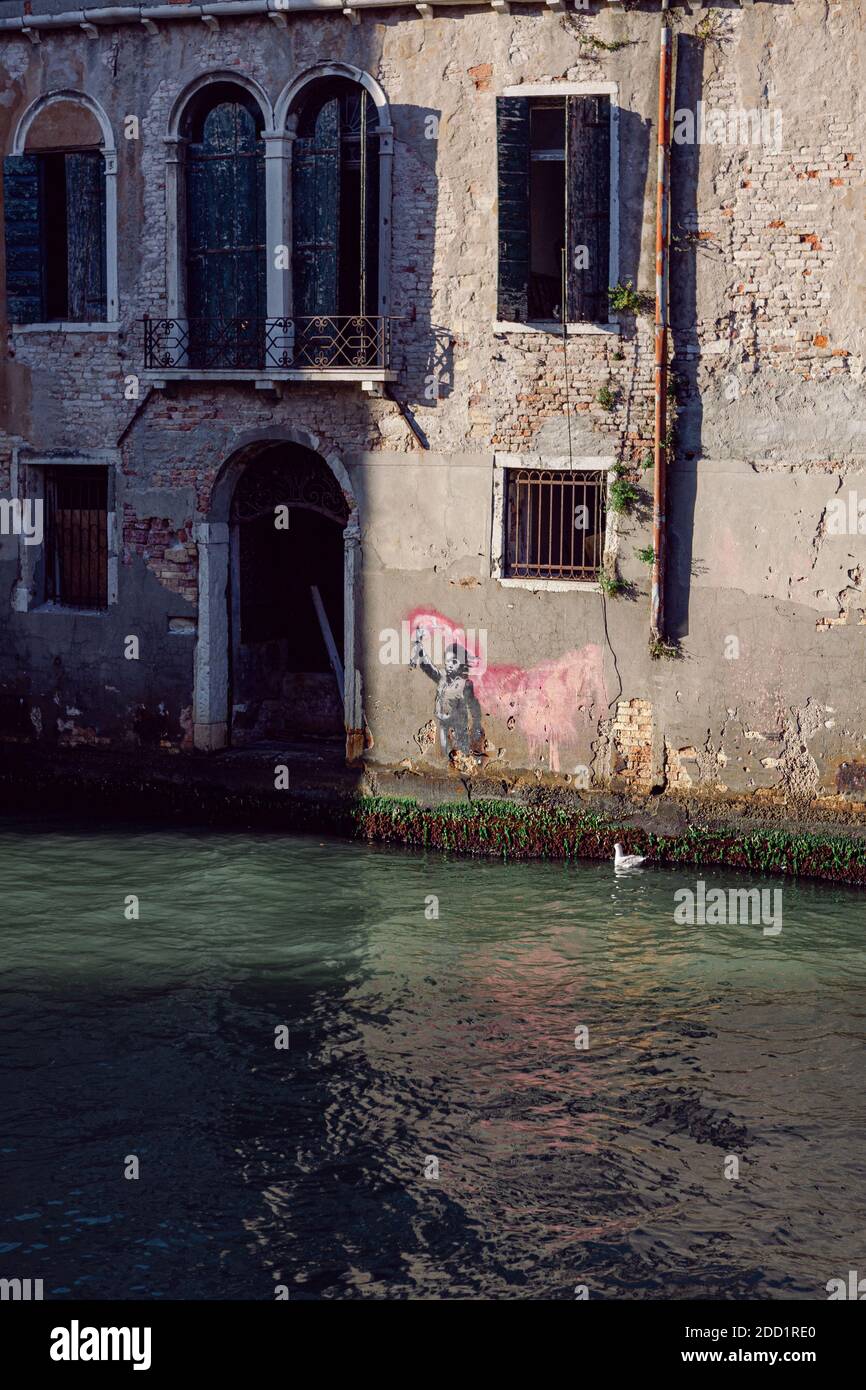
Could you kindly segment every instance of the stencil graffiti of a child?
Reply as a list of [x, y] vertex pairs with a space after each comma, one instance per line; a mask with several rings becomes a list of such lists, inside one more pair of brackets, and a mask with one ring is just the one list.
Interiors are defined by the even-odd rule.
[[415, 631], [409, 669], [419, 667], [437, 685], [434, 711], [438, 726], [440, 751], [447, 757], [454, 749], [466, 754], [483, 755], [485, 739], [481, 723], [481, 711], [468, 670], [473, 659], [462, 645], [452, 644], [444, 651], [442, 671], [432, 663], [425, 649], [426, 630], [419, 625]]

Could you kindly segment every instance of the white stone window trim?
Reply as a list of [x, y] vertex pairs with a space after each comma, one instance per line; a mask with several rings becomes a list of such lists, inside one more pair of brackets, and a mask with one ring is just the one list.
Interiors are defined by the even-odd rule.
[[[546, 579], [526, 577], [505, 576], [507, 473], [512, 470], [533, 469], [551, 471], [582, 471], [605, 472], [608, 476], [608, 495], [616, 461], [614, 457], [576, 456], [549, 456], [537, 453], [516, 454], [495, 453], [493, 467], [493, 500], [491, 534], [490, 576], [503, 587], [526, 589], [534, 591], [601, 593], [601, 586], [595, 581], [568, 579]], [[602, 565], [607, 569], [615, 564], [618, 547], [618, 535], [615, 515], [608, 504], [606, 508], [605, 538]]]
[[[80, 454], [72, 454], [64, 451], [37, 453], [26, 447], [13, 447], [10, 475], [10, 493], [12, 497], [43, 499], [45, 469], [63, 467], [105, 467], [108, 473], [107, 520], [107, 605], [105, 609], [84, 609], [45, 600], [42, 594], [44, 567], [43, 546], [26, 545], [23, 535], [18, 537], [19, 573], [11, 594], [11, 607], [13, 612], [35, 614], [46, 613], [71, 617], [106, 618], [109, 609], [118, 603], [120, 551], [122, 536], [122, 506], [119, 483], [122, 458], [118, 450], [96, 450]], [[43, 527], [47, 520], [43, 515]]]
[[25, 334], [46, 333], [119, 333], [122, 326], [119, 321], [108, 322], [56, 321], [50, 321], [41, 323], [12, 324], [9, 328], [10, 335], [14, 337]]
[[[608, 277], [609, 287], [619, 284], [619, 255], [620, 225], [619, 186], [620, 180], [618, 83], [610, 81], [590, 81], [586, 82], [529, 83], [504, 88], [500, 94], [505, 97], [536, 98], [575, 95], [610, 95], [610, 223]], [[620, 325], [611, 308], [607, 323], [569, 322], [566, 327], [569, 334], [599, 335], [618, 335], [621, 331]], [[535, 320], [522, 324], [499, 321], [494, 321], [494, 332], [517, 332], [562, 333], [562, 324]]]
[[88, 94], [72, 89], [52, 89], [36, 98], [23, 113], [17, 125], [10, 153], [17, 156], [27, 154], [26, 143], [28, 133], [37, 116], [47, 107], [61, 102], [79, 105], [91, 113], [98, 123], [102, 136], [102, 151], [105, 180], [105, 255], [106, 290], [106, 322], [80, 322], [70, 325], [65, 322], [61, 325], [15, 325], [13, 331], [112, 331], [120, 327], [120, 310], [118, 280], [117, 189], [117, 151], [110, 120], [100, 104]]
[[[495, 320], [493, 324], [493, 331], [497, 333], [541, 333], [563, 337], [563, 326], [560, 321], [529, 321], [525, 323]], [[590, 323], [583, 321], [566, 323], [567, 336], [620, 336], [622, 326], [616, 321], [605, 323]]]

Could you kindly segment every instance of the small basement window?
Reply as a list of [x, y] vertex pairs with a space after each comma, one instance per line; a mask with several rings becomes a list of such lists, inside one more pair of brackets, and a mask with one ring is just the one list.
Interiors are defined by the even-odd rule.
[[606, 471], [573, 471], [519, 468], [508, 468], [506, 473], [505, 548], [504, 577], [563, 580], [595, 581], [603, 560], [606, 526]]
[[107, 608], [108, 598], [108, 469], [97, 467], [69, 466], [46, 468], [45, 473], [45, 600], [66, 607], [96, 610]]

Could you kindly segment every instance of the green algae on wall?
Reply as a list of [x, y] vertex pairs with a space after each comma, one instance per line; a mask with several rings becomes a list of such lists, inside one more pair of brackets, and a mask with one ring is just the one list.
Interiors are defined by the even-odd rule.
[[525, 858], [564, 859], [580, 858], [613, 859], [615, 841], [621, 841], [629, 852], [641, 853], [657, 864], [723, 864], [742, 869], [866, 884], [866, 839], [756, 830], [738, 836], [733, 828], [714, 829], [692, 826], [679, 834], [664, 836], [623, 826], [592, 813], [578, 814], [559, 808], [516, 805], [507, 801], [483, 800], [425, 808], [412, 798], [362, 797], [352, 804], [351, 816], [355, 834], [370, 841], [445, 850], [462, 854]]

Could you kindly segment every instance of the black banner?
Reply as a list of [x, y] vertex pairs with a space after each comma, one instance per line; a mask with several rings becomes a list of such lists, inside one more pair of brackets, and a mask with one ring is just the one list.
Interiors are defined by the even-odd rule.
[[[299, 1299], [273, 1303], [85, 1302], [3, 1303], [0, 1312], [6, 1364], [13, 1358], [23, 1374], [94, 1375], [100, 1370], [162, 1377], [179, 1374], [260, 1374], [286, 1366], [289, 1346], [297, 1354], [299, 1338], [345, 1326], [351, 1314], [316, 1301]], [[700, 1370], [711, 1366], [782, 1368], [801, 1366], [820, 1371], [822, 1378], [854, 1362], [862, 1342], [863, 1320], [854, 1310], [837, 1306], [846, 1297], [822, 1302], [598, 1302], [576, 1299], [566, 1319], [557, 1308], [550, 1326], [579, 1340], [581, 1362], [589, 1355], [603, 1358], [608, 1370], [666, 1374], [676, 1368]], [[407, 1328], [405, 1309], [379, 1323], [380, 1311], [365, 1315], [364, 1328]], [[334, 1363], [333, 1343], [313, 1342], [306, 1349], [315, 1375], [317, 1355], [330, 1367]], [[513, 1337], [515, 1325], [510, 1319], [508, 1337]]]

